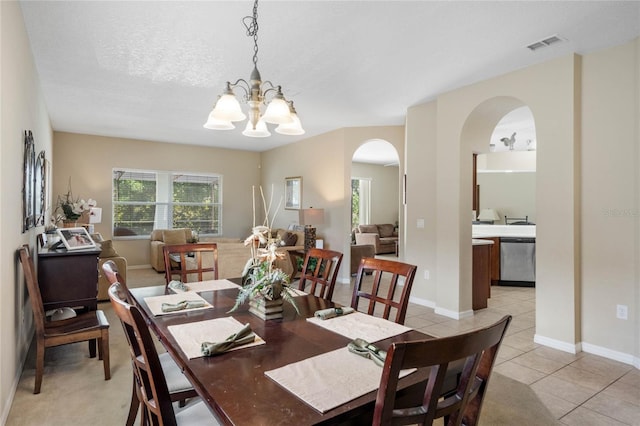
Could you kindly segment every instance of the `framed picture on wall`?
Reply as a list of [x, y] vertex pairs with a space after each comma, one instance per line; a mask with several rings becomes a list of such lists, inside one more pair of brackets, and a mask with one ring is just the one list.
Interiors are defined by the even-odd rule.
[[297, 210], [301, 209], [302, 183], [302, 177], [286, 177], [285, 180], [285, 209], [292, 210]]

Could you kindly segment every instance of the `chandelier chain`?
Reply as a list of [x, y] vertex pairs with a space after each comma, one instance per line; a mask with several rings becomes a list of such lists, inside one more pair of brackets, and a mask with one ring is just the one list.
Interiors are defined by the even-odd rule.
[[245, 16], [242, 21], [247, 31], [247, 36], [253, 37], [254, 41], [254, 51], [253, 60], [254, 66], [257, 66], [258, 54], [258, 19], [258, 0], [255, 0], [253, 8], [253, 16]]

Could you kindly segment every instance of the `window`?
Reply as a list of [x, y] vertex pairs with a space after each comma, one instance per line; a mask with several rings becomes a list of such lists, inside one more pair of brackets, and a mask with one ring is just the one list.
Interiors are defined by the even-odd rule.
[[352, 207], [351, 211], [352, 215], [351, 214], [352, 229], [361, 224], [370, 224], [370, 214], [371, 206], [370, 204], [371, 180], [367, 178], [357, 178], [353, 177], [351, 180], [351, 190], [352, 194], [351, 201]]
[[149, 236], [152, 229], [190, 228], [202, 235], [222, 235], [222, 177], [214, 174], [203, 174], [157, 171], [145, 171], [113, 169], [113, 236]]

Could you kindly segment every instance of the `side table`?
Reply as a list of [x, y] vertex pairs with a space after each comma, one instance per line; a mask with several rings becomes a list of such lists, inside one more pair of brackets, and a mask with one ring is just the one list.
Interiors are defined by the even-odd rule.
[[45, 310], [67, 307], [84, 307], [90, 310], [97, 310], [98, 256], [101, 250], [95, 249], [67, 251], [63, 250], [49, 250], [43, 247], [38, 254], [38, 281]]

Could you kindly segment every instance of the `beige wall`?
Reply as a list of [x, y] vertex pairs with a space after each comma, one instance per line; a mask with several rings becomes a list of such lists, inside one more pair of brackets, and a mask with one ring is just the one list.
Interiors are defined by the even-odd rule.
[[[537, 221], [536, 342], [572, 352], [583, 349], [639, 366], [638, 271], [638, 142], [638, 44], [637, 40], [629, 44], [587, 56], [568, 56], [443, 94], [434, 102], [409, 108], [407, 116], [407, 159], [408, 195], [406, 240], [407, 260], [420, 266], [412, 297], [450, 316], [466, 316], [470, 309], [470, 267], [471, 152], [488, 152], [489, 130], [501, 116], [514, 107], [524, 104], [532, 109], [536, 124], [537, 138], [536, 209]], [[615, 320], [615, 304], [628, 304], [629, 321]], [[484, 127], [476, 122], [490, 110], [495, 110]], [[418, 230], [414, 223], [417, 218], [426, 218], [426, 227]], [[424, 270], [430, 271], [430, 280], [424, 278]], [[499, 106], [506, 99], [507, 111]], [[420, 254], [410, 254], [414, 248]]]
[[[406, 262], [418, 266], [412, 289], [411, 301], [435, 308], [437, 297], [437, 216], [436, 204], [437, 194], [437, 176], [438, 172], [436, 151], [437, 141], [437, 101], [409, 108], [407, 112], [406, 125], [406, 148], [405, 155], [407, 190], [406, 199], [405, 226], [401, 228], [405, 243], [404, 257]], [[424, 227], [417, 227], [418, 222], [423, 223]]]
[[[251, 187], [260, 184], [260, 153], [180, 144], [174, 144], [56, 132], [54, 138], [53, 197], [66, 193], [70, 177], [74, 196], [95, 199], [102, 208], [102, 222], [94, 227], [106, 239], [112, 238], [111, 174], [113, 168], [120, 168], [217, 173], [223, 175], [223, 231], [225, 237], [243, 238], [249, 235], [252, 221]], [[149, 265], [149, 238], [136, 239], [118, 239], [113, 242], [118, 253], [127, 258], [129, 266]]]
[[494, 224], [505, 224], [504, 216], [523, 218], [528, 215], [528, 220], [535, 223], [536, 219], [536, 210], [535, 206], [536, 192], [536, 185], [535, 187], [536, 176], [536, 172], [515, 172], [511, 173], [501, 172], [494, 172], [490, 173], [477, 173], [477, 184], [479, 185], [480, 203], [480, 209], [489, 208], [495, 209], [501, 219]]
[[[582, 137], [582, 161], [583, 177], [581, 182], [582, 240], [582, 325], [584, 346], [593, 346], [639, 357], [640, 322], [640, 291], [638, 269], [640, 259], [638, 246], [640, 210], [639, 201], [639, 148], [638, 127], [640, 114], [638, 104], [640, 41], [584, 56], [583, 62]], [[629, 320], [616, 319], [616, 304], [628, 305]]]
[[397, 201], [400, 196], [399, 189], [399, 171], [397, 166], [387, 166], [352, 162], [352, 166], [351, 177], [366, 178], [371, 179], [371, 218], [370, 222], [376, 224], [388, 223], [393, 224], [399, 220], [398, 207]]
[[[343, 265], [349, 265], [350, 257], [350, 192], [351, 158], [358, 147], [370, 139], [382, 139], [388, 141], [397, 149], [399, 158], [403, 158], [404, 130], [403, 126], [352, 128], [338, 130], [309, 138], [303, 141], [274, 149], [263, 153], [262, 158], [262, 186], [269, 191], [273, 185], [276, 200], [283, 196], [284, 186], [284, 178], [288, 176], [302, 176], [302, 208], [312, 207], [325, 209], [325, 223], [317, 227], [318, 236], [324, 239], [325, 247], [344, 252]], [[278, 215], [274, 226], [284, 227], [293, 222], [298, 223], [298, 211], [284, 210]], [[348, 267], [340, 267], [340, 281], [348, 283], [350, 275]], [[395, 205], [400, 205], [400, 200], [395, 200]]]
[[0, 257], [0, 336], [0, 421], [3, 425], [6, 419], [33, 333], [32, 313], [27, 296], [21, 266], [16, 257], [16, 251], [23, 243], [35, 248], [35, 237], [43, 228], [34, 228], [22, 234], [22, 206], [23, 152], [24, 130], [32, 130], [37, 154], [44, 149], [47, 160], [51, 159], [52, 133], [37, 74], [32, 57], [19, 3], [11, 1], [1, 1], [0, 6], [0, 90], [1, 94], [0, 115], [0, 195]]

